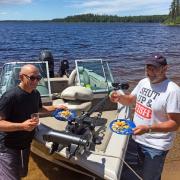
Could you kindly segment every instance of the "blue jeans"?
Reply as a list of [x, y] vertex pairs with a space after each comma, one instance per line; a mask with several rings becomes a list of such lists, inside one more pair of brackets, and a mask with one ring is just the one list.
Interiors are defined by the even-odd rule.
[[[135, 170], [138, 175], [142, 177], [143, 180], [159, 180], [161, 179], [161, 175], [163, 168], [166, 156], [168, 152], [169, 151], [164, 151], [148, 147], [138, 143], [134, 142], [134, 140], [130, 139], [130, 141], [128, 145], [128, 149], [127, 149], [125, 161]], [[129, 179], [134, 180], [138, 180], [138, 178], [126, 167], [122, 170], [124, 171], [122, 174], [121, 180]]]
[[166, 156], [168, 152], [169, 151], [165, 151], [156, 149], [142, 145], [137, 143], [138, 153], [140, 160], [140, 161], [142, 164], [142, 174], [143, 180], [159, 180], [161, 179], [161, 175], [163, 168]]

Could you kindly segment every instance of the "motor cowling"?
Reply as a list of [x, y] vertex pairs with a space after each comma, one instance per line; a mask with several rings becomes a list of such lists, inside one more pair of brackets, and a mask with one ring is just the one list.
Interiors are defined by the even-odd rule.
[[42, 50], [39, 55], [39, 60], [42, 61], [47, 61], [48, 63], [49, 69], [49, 73], [50, 77], [54, 77], [54, 59], [52, 54], [51, 51], [47, 50]]
[[60, 66], [59, 73], [60, 77], [63, 77], [64, 75], [69, 76], [68, 71], [69, 67], [69, 63], [68, 60], [65, 59], [61, 61]]

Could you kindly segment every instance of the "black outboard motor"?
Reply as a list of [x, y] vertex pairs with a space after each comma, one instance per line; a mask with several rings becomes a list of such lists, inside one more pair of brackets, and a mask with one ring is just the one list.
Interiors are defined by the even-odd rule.
[[90, 134], [86, 135], [79, 135], [73, 134], [69, 132], [63, 132], [49, 131], [49, 132], [43, 135], [43, 139], [48, 142], [53, 142], [53, 143], [49, 152], [51, 154], [53, 154], [55, 150], [56, 151], [61, 151], [64, 147], [68, 147], [68, 149], [66, 151], [69, 158], [70, 159], [71, 157], [76, 155], [76, 153], [83, 154], [84, 152], [85, 151], [90, 148], [91, 140], [91, 136]]
[[60, 64], [59, 74], [61, 78], [62, 77], [64, 76], [62, 75], [66, 75], [68, 78], [68, 74], [69, 64], [68, 60], [62, 60]]
[[40, 52], [39, 59], [41, 61], [48, 61], [49, 70], [49, 74], [51, 78], [54, 77], [54, 61], [51, 51], [47, 50], [43, 50]]

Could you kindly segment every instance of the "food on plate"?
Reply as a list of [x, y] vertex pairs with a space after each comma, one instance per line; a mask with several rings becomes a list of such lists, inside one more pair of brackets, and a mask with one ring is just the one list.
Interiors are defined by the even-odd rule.
[[64, 111], [59, 112], [59, 114], [61, 117], [66, 118], [70, 116], [71, 114], [72, 113], [68, 110], [64, 110]]
[[113, 123], [112, 126], [113, 131], [118, 132], [125, 130], [129, 128], [129, 125], [124, 121], [117, 121]]

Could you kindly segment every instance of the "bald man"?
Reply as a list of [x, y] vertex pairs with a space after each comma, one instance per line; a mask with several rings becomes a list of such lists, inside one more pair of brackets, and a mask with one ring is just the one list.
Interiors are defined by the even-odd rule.
[[23, 177], [27, 175], [28, 169], [28, 163], [29, 159], [30, 147], [38, 122], [35, 118], [31, 119], [31, 114], [41, 111], [47, 112], [48, 111], [52, 111], [56, 109], [56, 107], [50, 106], [42, 106], [40, 94], [36, 89], [38, 83], [41, 79], [38, 68], [31, 64], [27, 64], [21, 68], [19, 76], [21, 81], [19, 85], [3, 94], [0, 100], [0, 118], [1, 116], [0, 125], [0, 179], [9, 180], [19, 180]]

